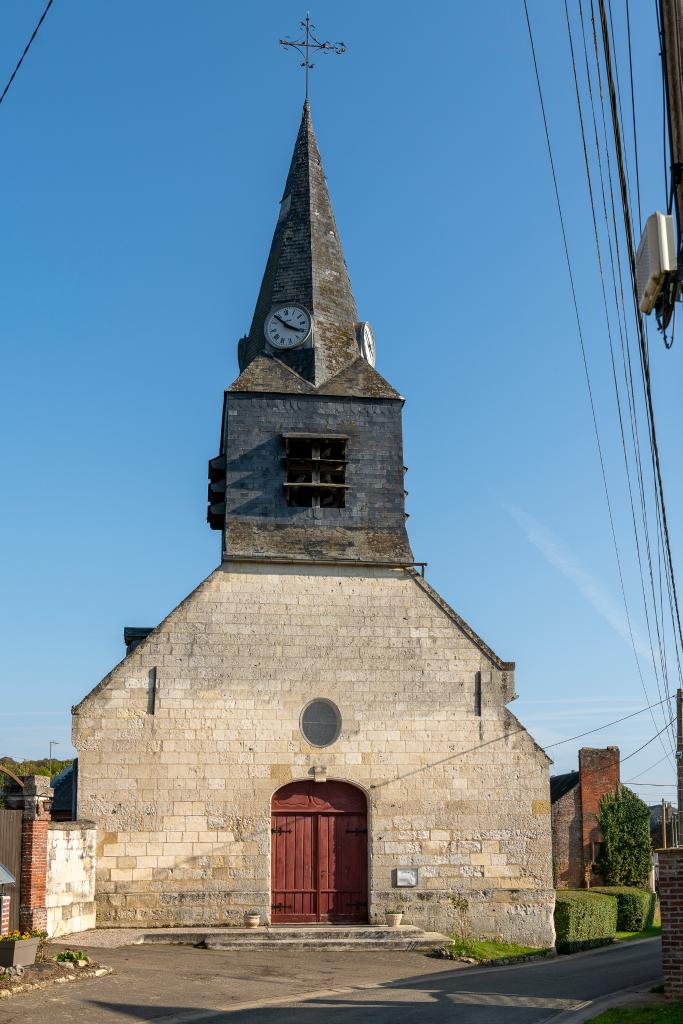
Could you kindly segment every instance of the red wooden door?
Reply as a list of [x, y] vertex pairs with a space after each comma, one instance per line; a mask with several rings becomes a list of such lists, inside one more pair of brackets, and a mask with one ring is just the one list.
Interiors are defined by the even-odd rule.
[[346, 783], [289, 783], [273, 797], [272, 824], [272, 899], [271, 918], [274, 923], [350, 923], [367, 921], [367, 816], [365, 798], [361, 791]]
[[272, 920], [295, 920], [304, 923], [315, 923], [318, 919], [318, 894], [316, 873], [317, 857], [317, 814], [284, 814], [272, 813]]

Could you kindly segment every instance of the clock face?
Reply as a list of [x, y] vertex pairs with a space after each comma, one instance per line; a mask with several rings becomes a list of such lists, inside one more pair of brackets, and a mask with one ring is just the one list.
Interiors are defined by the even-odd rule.
[[361, 354], [371, 366], [375, 367], [376, 353], [374, 335], [371, 327], [369, 323], [365, 322], [362, 325], [359, 339]]
[[311, 331], [311, 321], [309, 313], [302, 307], [294, 305], [283, 305], [273, 309], [266, 319], [264, 329], [266, 339], [273, 348], [283, 350], [295, 348], [305, 342]]

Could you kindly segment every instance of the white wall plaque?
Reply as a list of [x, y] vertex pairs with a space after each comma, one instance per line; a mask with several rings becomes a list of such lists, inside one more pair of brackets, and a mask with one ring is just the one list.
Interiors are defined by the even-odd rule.
[[395, 868], [394, 875], [394, 887], [417, 887], [419, 876], [418, 868], [407, 867]]

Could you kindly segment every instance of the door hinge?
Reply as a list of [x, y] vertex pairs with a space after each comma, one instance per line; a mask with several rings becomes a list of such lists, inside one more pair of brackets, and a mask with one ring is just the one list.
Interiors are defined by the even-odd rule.
[[287, 833], [291, 833], [292, 829], [285, 829], [281, 827], [276, 827], [271, 829], [271, 834], [281, 835]]
[[347, 829], [347, 834], [363, 834], [367, 835], [367, 828], [359, 828], [355, 829]]
[[291, 909], [291, 905], [284, 903], [275, 903], [277, 904], [272, 904], [271, 909], [274, 910], [280, 910]]

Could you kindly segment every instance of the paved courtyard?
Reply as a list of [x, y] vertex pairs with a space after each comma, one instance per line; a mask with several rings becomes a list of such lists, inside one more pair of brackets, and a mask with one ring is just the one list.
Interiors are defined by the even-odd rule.
[[373, 1024], [433, 1024], [456, 1021], [460, 1024], [538, 1024], [550, 1020], [575, 1024], [587, 1002], [633, 986], [647, 987], [660, 979], [660, 941], [649, 940], [540, 963], [497, 968], [472, 968], [405, 952], [256, 951], [252, 952], [207, 950], [181, 946], [139, 945], [106, 949], [91, 947], [90, 954], [113, 967], [116, 973], [103, 978], [57, 986], [0, 1003], [0, 1024], [124, 1024], [135, 1021], [162, 1024], [283, 1024], [354, 1024], [373, 1018]]

